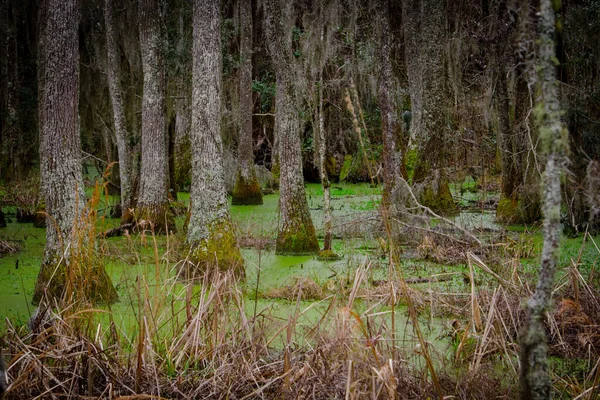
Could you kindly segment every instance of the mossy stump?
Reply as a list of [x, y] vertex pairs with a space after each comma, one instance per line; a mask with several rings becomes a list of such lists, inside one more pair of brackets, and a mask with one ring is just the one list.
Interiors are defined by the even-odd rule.
[[455, 202], [454, 201], [447, 181], [439, 181], [436, 185], [430, 184], [425, 186], [422, 191], [419, 200], [421, 204], [429, 208], [436, 213], [443, 215], [454, 215], [458, 214], [459, 210]]
[[515, 224], [519, 223], [521, 219], [520, 216], [518, 202], [516, 199], [501, 197], [498, 204], [496, 211], [496, 218], [499, 222], [509, 224]]
[[[173, 215], [170, 211], [168, 202], [163, 204], [151, 206], [138, 206], [135, 211], [134, 217], [136, 225], [136, 230], [149, 230], [156, 234], [164, 234], [167, 232], [176, 232], [176, 227]], [[123, 221], [126, 218], [122, 218]]]
[[71, 304], [74, 300], [79, 300], [96, 305], [103, 304], [112, 304], [118, 300], [118, 295], [110, 279], [103, 266], [92, 261], [84, 260], [68, 263], [65, 258], [53, 257], [51, 261], [42, 263], [36, 283], [32, 301], [32, 305], [38, 305], [43, 297], [68, 300]]
[[238, 172], [236, 182], [233, 190], [232, 205], [262, 205], [263, 201], [262, 194], [259, 182], [253, 169], [249, 179], [245, 179], [240, 170]]
[[305, 224], [299, 224], [299, 226], [289, 226], [279, 232], [276, 242], [276, 255], [311, 255], [319, 252], [319, 246], [314, 228], [311, 223], [309, 227]]
[[332, 250], [320, 250], [317, 256], [317, 259], [321, 261], [334, 261], [339, 260], [342, 258]]
[[229, 220], [212, 223], [208, 230], [208, 238], [199, 240], [193, 243], [188, 244], [189, 248], [188, 262], [183, 275], [193, 279], [199, 279], [206, 273], [210, 274], [213, 271], [233, 271], [234, 275], [239, 278], [245, 278], [244, 261], [240, 252], [235, 235], [233, 226]]

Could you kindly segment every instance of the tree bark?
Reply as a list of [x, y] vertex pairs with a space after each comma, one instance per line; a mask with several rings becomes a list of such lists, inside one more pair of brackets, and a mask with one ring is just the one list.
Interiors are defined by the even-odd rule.
[[542, 251], [541, 265], [535, 292], [527, 304], [527, 315], [520, 339], [521, 351], [521, 399], [550, 399], [552, 384], [548, 372], [548, 359], [545, 328], [545, 316], [550, 304], [559, 254], [561, 191], [561, 179], [569, 144], [567, 131], [561, 120], [561, 112], [555, 66], [556, 57], [554, 39], [555, 16], [550, 0], [541, 0], [540, 5], [539, 60], [538, 71], [541, 89], [536, 108], [537, 118], [540, 123], [540, 137], [543, 143], [543, 150], [547, 155], [545, 174], [543, 211], [544, 217], [544, 245]]
[[280, 176], [280, 196], [279, 205], [280, 217], [276, 247], [276, 254], [310, 254], [315, 253], [319, 250], [319, 246], [309, 210], [304, 187], [302, 168], [300, 130], [301, 131], [299, 90], [295, 87], [296, 77], [294, 61], [291, 56], [292, 49], [288, 44], [289, 33], [285, 32], [280, 0], [266, 0], [264, 4], [265, 8], [265, 20], [270, 54], [274, 65], [277, 83], [276, 110], [275, 122], [279, 146]]
[[436, 0], [403, 0], [403, 20], [405, 24], [406, 51], [405, 55], [409, 73], [409, 86], [412, 108], [411, 137], [416, 143], [411, 144], [416, 148], [417, 155], [413, 178], [413, 184], [422, 204], [439, 213], [454, 214], [457, 210], [448, 186], [448, 181], [444, 170], [446, 161], [450, 155], [449, 142], [447, 78], [444, 65], [446, 40], [444, 7], [446, 2]]
[[10, 180], [19, 181], [23, 178], [23, 161], [21, 157], [23, 150], [23, 138], [21, 121], [19, 65], [17, 33], [17, 11], [15, 5], [7, 1], [2, 3], [2, 47], [1, 51], [3, 55], [1, 72], [2, 86], [2, 102], [0, 142], [0, 175]]
[[85, 296], [90, 300], [110, 302], [116, 299], [116, 293], [103, 267], [94, 265], [86, 256], [88, 247], [93, 249], [93, 226], [91, 221], [87, 218], [81, 160], [81, 149], [78, 117], [79, 95], [79, 6], [76, 0], [46, 0], [40, 19], [40, 33], [43, 45], [38, 55], [43, 74], [43, 78], [39, 93], [41, 190], [44, 197], [47, 216], [46, 243], [43, 261], [38, 277], [33, 297], [34, 305], [46, 298], [58, 298], [75, 294]]
[[238, 1], [239, 7], [240, 33], [240, 51], [239, 86], [239, 105], [240, 119], [238, 153], [239, 165], [236, 181], [233, 192], [232, 204], [239, 205], [254, 205], [263, 204], [262, 194], [259, 182], [257, 178], [254, 163], [252, 115], [253, 111], [252, 88], [252, 14], [251, 0]]
[[132, 194], [131, 177], [131, 158], [129, 149], [127, 143], [128, 134], [123, 103], [123, 97], [120, 82], [120, 58], [119, 58], [115, 28], [113, 4], [114, 0], [105, 0], [104, 5], [104, 12], [106, 31], [107, 61], [107, 78], [112, 107], [119, 166], [119, 172], [121, 203], [121, 209], [124, 215], [129, 214], [128, 210], [133, 207], [131, 195]]
[[144, 80], [142, 106], [142, 152], [140, 176], [140, 190], [136, 213], [136, 217], [139, 227], [143, 229], [151, 229], [156, 233], [164, 233], [168, 230], [172, 231], [176, 230], [172, 215], [169, 211], [168, 192], [169, 184], [166, 127], [164, 51], [162, 37], [158, 0], [139, 0], [139, 12], [140, 42]]
[[379, 82], [378, 93], [382, 124], [383, 154], [383, 177], [384, 185], [382, 203], [389, 217], [390, 208], [398, 199], [397, 191], [400, 185], [402, 160], [398, 132], [398, 118], [393, 97], [394, 77], [392, 67], [391, 49], [392, 41], [389, 17], [390, 13], [388, 0], [379, 0], [377, 10], [379, 17], [380, 41], [378, 54], [379, 62]]
[[191, 260], [195, 267], [191, 274], [197, 276], [202, 272], [217, 268], [221, 270], [233, 270], [239, 277], [244, 275], [243, 260], [240, 253], [229, 212], [224, 177], [222, 140], [220, 131], [221, 77], [221, 42], [220, 31], [221, 21], [219, 0], [195, 0], [193, 7], [193, 61], [192, 116], [191, 136], [192, 158], [191, 213], [187, 233], [187, 241], [191, 248]]

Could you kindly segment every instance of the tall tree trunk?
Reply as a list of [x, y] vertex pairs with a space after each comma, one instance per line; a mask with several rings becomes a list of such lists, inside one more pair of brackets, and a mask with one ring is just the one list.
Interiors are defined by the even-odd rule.
[[193, 71], [192, 106], [192, 127], [191, 131], [192, 161], [191, 213], [187, 233], [187, 241], [191, 248], [191, 260], [195, 265], [194, 275], [201, 271], [217, 268], [221, 270], [233, 270], [239, 275], [244, 275], [243, 260], [241, 256], [229, 214], [224, 175], [221, 132], [220, 128], [221, 64], [222, 66], [220, 29], [221, 23], [219, 0], [195, 0], [193, 12]]
[[111, 301], [116, 299], [116, 293], [102, 265], [90, 267], [91, 261], [85, 257], [87, 251], [82, 246], [93, 246], [93, 225], [87, 220], [81, 161], [81, 149], [78, 116], [79, 96], [79, 6], [76, 0], [46, 0], [40, 19], [40, 33], [43, 45], [39, 53], [39, 63], [44, 73], [39, 95], [40, 139], [40, 163], [41, 181], [47, 216], [46, 243], [43, 261], [38, 277], [33, 298], [34, 305], [46, 298], [60, 298], [64, 295], [91, 295], [91, 300]]
[[277, 83], [276, 110], [275, 122], [279, 146], [280, 176], [280, 198], [279, 203], [280, 217], [276, 248], [276, 254], [310, 254], [315, 253], [319, 250], [319, 246], [309, 210], [304, 187], [302, 168], [300, 130], [301, 131], [299, 90], [295, 87], [296, 78], [294, 61], [291, 56], [292, 50], [288, 44], [287, 37], [290, 33], [285, 32], [280, 0], [266, 0], [264, 4], [265, 8], [265, 18], [269, 49], [275, 68]]
[[253, 111], [252, 88], [252, 14], [251, 0], [239, 0], [240, 40], [240, 54], [241, 64], [239, 70], [239, 105], [240, 119], [238, 153], [239, 167], [233, 193], [232, 204], [241, 205], [250, 205], [263, 204], [261, 189], [256, 174], [254, 163], [252, 115]]
[[403, 20], [405, 24], [406, 54], [412, 109], [411, 136], [416, 143], [411, 144], [416, 148], [417, 155], [413, 178], [413, 184], [421, 202], [435, 211], [448, 214], [456, 213], [457, 209], [450, 192], [444, 168], [450, 154], [448, 135], [448, 100], [446, 71], [444, 66], [446, 37], [445, 30], [445, 16], [444, 12], [445, 2], [438, 0], [403, 0]]
[[550, 399], [552, 384], [548, 372], [547, 349], [545, 327], [545, 317], [550, 305], [559, 253], [561, 193], [561, 178], [569, 144], [567, 131], [561, 120], [561, 112], [554, 59], [556, 60], [554, 37], [555, 17], [550, 0], [540, 0], [539, 62], [538, 71], [540, 83], [540, 96], [537, 101], [536, 113], [540, 126], [540, 133], [544, 151], [547, 155], [545, 174], [543, 211], [544, 217], [544, 244], [538, 281], [535, 292], [527, 304], [527, 315], [520, 339], [521, 351], [521, 399]]
[[131, 158], [129, 149], [127, 143], [128, 134], [123, 103], [123, 97], [120, 82], [120, 58], [118, 52], [117, 42], [115, 28], [113, 4], [114, 0], [105, 0], [104, 5], [104, 13], [106, 29], [107, 63], [107, 74], [108, 84], [112, 107], [119, 166], [121, 205], [122, 215], [125, 217], [130, 214], [129, 209], [133, 207], [131, 195], [132, 195], [131, 172]]
[[400, 150], [398, 118], [393, 96], [394, 79], [392, 67], [391, 49], [392, 41], [389, 17], [390, 13], [388, 0], [379, 0], [377, 10], [379, 17], [380, 40], [378, 53], [379, 61], [379, 83], [378, 92], [382, 124], [383, 152], [383, 176], [384, 186], [382, 204], [389, 216], [390, 207], [398, 201], [398, 193], [401, 177], [402, 154]]
[[[323, 76], [325, 67], [327, 50], [326, 29], [325, 21], [321, 21], [321, 25], [318, 52], [318, 63], [317, 80], [318, 84], [317, 93], [316, 122], [317, 120], [315, 143], [317, 148], [318, 158], [318, 166], [323, 192], [324, 209], [323, 220], [324, 239], [322, 252], [318, 255], [326, 259], [338, 257], [332, 253], [333, 227], [333, 220], [330, 191], [330, 182], [327, 169], [327, 144], [325, 128], [325, 118], [323, 106], [324, 100], [323, 98], [324, 84]], [[319, 3], [321, 16], [324, 12], [324, 1]]]
[[176, 230], [172, 215], [169, 211], [168, 193], [169, 183], [166, 126], [164, 51], [158, 0], [139, 0], [139, 14], [140, 40], [144, 81], [142, 105], [142, 154], [140, 176], [140, 190], [136, 213], [137, 224], [142, 228], [153, 229], [156, 234]]
[[15, 5], [11, 2], [4, 2], [2, 6], [2, 31], [3, 39], [1, 51], [3, 55], [2, 66], [2, 109], [0, 114], [2, 129], [0, 136], [0, 175], [8, 179], [18, 181], [23, 178], [23, 161], [20, 156], [23, 152], [20, 100], [20, 88], [17, 31], [17, 11]]

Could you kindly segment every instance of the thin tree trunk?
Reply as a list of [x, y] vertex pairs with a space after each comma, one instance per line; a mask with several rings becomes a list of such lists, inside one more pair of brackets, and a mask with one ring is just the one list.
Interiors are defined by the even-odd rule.
[[232, 197], [232, 204], [241, 205], [252, 205], [263, 204], [261, 189], [257, 178], [254, 164], [253, 141], [252, 112], [253, 112], [252, 87], [252, 9], [250, 0], [238, 0], [240, 15], [240, 52], [241, 64], [239, 70], [239, 102], [240, 120], [238, 153], [239, 167]]
[[[326, 45], [325, 34], [325, 29], [324, 25], [321, 29], [320, 42], [318, 76], [318, 94], [317, 117], [318, 123], [316, 144], [318, 148], [318, 164], [323, 193], [324, 206], [323, 225], [324, 233], [323, 252], [329, 252], [332, 250], [333, 228], [333, 221], [330, 192], [330, 183], [327, 170], [327, 146], [325, 130], [325, 119], [323, 107], [323, 93], [324, 89], [323, 74], [325, 66]], [[334, 254], [323, 253], [319, 253], [327, 258], [331, 258]]]
[[175, 230], [175, 226], [172, 216], [169, 211], [169, 204], [167, 194], [169, 186], [167, 142], [166, 134], [164, 56], [158, 0], [139, 0], [140, 31], [140, 41], [144, 79], [142, 106], [142, 154], [140, 176], [140, 190], [136, 213], [137, 225], [143, 229], [152, 229], [156, 233], [162, 233]]
[[41, 189], [44, 197], [47, 216], [46, 243], [43, 261], [38, 277], [33, 297], [34, 305], [46, 298], [60, 298], [64, 295], [93, 295], [92, 300], [112, 301], [116, 299], [116, 293], [102, 266], [89, 267], [91, 262], [84, 255], [88, 252], [81, 246], [93, 246], [92, 240], [83, 240], [93, 228], [87, 220], [82, 172], [80, 139], [78, 115], [79, 97], [79, 6], [76, 0], [47, 0], [40, 18], [40, 33], [43, 45], [38, 55], [44, 78], [39, 92]]
[[120, 82], [120, 58], [119, 58], [115, 28], [113, 4], [114, 0], [105, 0], [104, 5], [104, 13], [106, 29], [107, 63], [107, 74], [108, 84], [112, 107], [119, 166], [119, 172], [121, 203], [122, 216], [130, 215], [129, 210], [133, 206], [131, 195], [132, 190], [131, 183], [131, 158], [127, 143], [128, 132], [127, 132], [125, 115], [123, 103], [123, 97]]
[[223, 270], [234, 270], [237, 275], [244, 275], [243, 262], [229, 214], [224, 175], [221, 132], [220, 134], [221, 75], [220, 0], [195, 0], [193, 12], [193, 71], [192, 106], [192, 127], [191, 131], [192, 161], [191, 215], [187, 231], [187, 241], [191, 248], [191, 261], [196, 265], [192, 273], [195, 277], [201, 272], [216, 268]]
[[537, 110], [541, 136], [547, 156], [545, 173], [543, 210], [544, 218], [544, 245], [542, 251], [541, 265], [535, 292], [527, 304], [527, 315], [520, 339], [521, 351], [521, 399], [551, 399], [552, 382], [548, 374], [548, 359], [545, 328], [545, 316], [550, 304], [557, 265], [560, 234], [561, 178], [569, 144], [567, 131], [561, 121], [561, 112], [554, 60], [556, 59], [554, 37], [555, 16], [550, 0], [541, 0], [540, 5], [539, 61], [538, 71], [541, 89]]
[[289, 45], [289, 33], [285, 31], [280, 0], [266, 0], [264, 4], [268, 42], [271, 58], [274, 64], [277, 81], [276, 114], [275, 120], [279, 144], [280, 176], [280, 198], [279, 203], [280, 217], [276, 248], [276, 254], [311, 254], [320, 250], [307, 202], [302, 171], [302, 165], [300, 131], [301, 127], [300, 118], [300, 101], [298, 91], [295, 85], [296, 80], [295, 66], [291, 54], [292, 50]]

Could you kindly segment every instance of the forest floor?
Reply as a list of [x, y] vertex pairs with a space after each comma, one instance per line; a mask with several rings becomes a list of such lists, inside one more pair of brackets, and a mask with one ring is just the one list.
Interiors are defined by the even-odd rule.
[[[402, 387], [411, 389], [400, 398], [447, 395], [463, 398], [512, 398], [517, 392], [518, 349], [517, 338], [523, 312], [522, 303], [534, 288], [542, 239], [539, 227], [497, 225], [492, 208], [497, 192], [478, 190], [468, 181], [452, 187], [462, 212], [446, 221], [433, 219], [417, 228], [409, 227], [399, 233], [401, 253], [399, 262], [389, 262], [388, 241], [379, 216], [380, 189], [364, 184], [337, 184], [332, 186], [336, 261], [323, 261], [311, 256], [275, 256], [273, 243], [277, 233], [277, 194], [265, 195], [262, 206], [231, 206], [231, 215], [236, 226], [245, 262], [246, 280], [234, 283], [228, 276], [212, 277], [201, 285], [188, 284], [178, 278], [184, 215], [176, 217], [179, 233], [168, 236], [138, 234], [97, 240], [97, 254], [116, 286], [120, 300], [113, 305], [84, 310], [53, 310], [46, 318], [46, 337], [56, 337], [40, 347], [39, 332], [29, 332], [27, 324], [35, 310], [30, 303], [44, 248], [45, 230], [12, 221], [0, 231], [0, 238], [16, 242], [21, 251], [0, 257], [0, 333], [9, 348], [13, 397], [56, 393], [115, 397], [143, 393], [166, 397], [273, 398], [298, 391], [319, 390], [317, 398], [360, 398], [367, 393], [384, 399]], [[600, 308], [598, 304], [600, 239], [587, 235], [561, 241], [560, 269], [555, 292], [557, 310], [549, 316], [550, 349], [553, 356], [552, 373], [558, 398], [571, 398], [583, 393], [593, 395], [600, 376], [597, 363], [600, 340]], [[307, 183], [307, 197], [317, 232], [322, 233], [323, 206], [321, 185]], [[117, 200], [107, 196], [98, 205], [97, 233], [118, 225], [118, 221], [101, 216]], [[35, 382], [20, 377], [39, 371]], [[186, 205], [190, 194], [179, 193], [179, 201]], [[61, 368], [76, 369], [71, 378]], [[108, 381], [113, 392], [103, 392]], [[197, 388], [198, 378], [207, 382]]]

